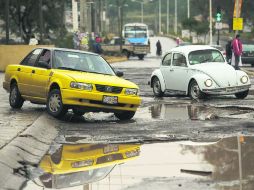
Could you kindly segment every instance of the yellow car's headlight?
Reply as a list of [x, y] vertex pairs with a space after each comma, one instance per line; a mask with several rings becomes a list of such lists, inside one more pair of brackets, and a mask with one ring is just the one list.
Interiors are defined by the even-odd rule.
[[138, 89], [130, 88], [126, 88], [125, 90], [125, 94], [128, 95], [138, 95]]
[[210, 87], [212, 86], [213, 82], [211, 79], [208, 79], [204, 82], [205, 86]]
[[70, 85], [71, 88], [75, 88], [78, 89], [91, 91], [93, 88], [92, 84], [86, 83], [75, 82], [71, 82]]
[[248, 78], [245, 74], [245, 76], [242, 76], [240, 80], [242, 82], [240, 83], [246, 84], [248, 82]]

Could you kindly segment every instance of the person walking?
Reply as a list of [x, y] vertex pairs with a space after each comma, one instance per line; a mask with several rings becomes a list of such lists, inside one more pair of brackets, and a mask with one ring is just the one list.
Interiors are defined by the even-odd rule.
[[232, 66], [233, 64], [236, 70], [240, 70], [239, 66], [241, 63], [242, 47], [242, 43], [240, 39], [240, 35], [238, 33], [234, 39], [233, 38], [232, 45], [232, 51], [233, 49], [232, 58]]
[[158, 40], [156, 44], [156, 55], [159, 56], [161, 55], [162, 51], [162, 49], [160, 41]]

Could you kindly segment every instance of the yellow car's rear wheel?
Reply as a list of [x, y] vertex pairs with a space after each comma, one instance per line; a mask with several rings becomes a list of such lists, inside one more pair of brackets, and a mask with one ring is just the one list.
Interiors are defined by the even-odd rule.
[[12, 108], [14, 108], [18, 109], [22, 107], [24, 102], [24, 99], [22, 98], [18, 88], [17, 83], [13, 83], [11, 86], [11, 88], [9, 96], [9, 103]]
[[49, 92], [49, 93], [47, 101], [47, 110], [49, 114], [57, 118], [59, 118], [63, 116], [67, 113], [68, 110], [66, 106], [64, 104], [63, 106], [62, 100], [61, 93], [59, 89], [54, 89]]

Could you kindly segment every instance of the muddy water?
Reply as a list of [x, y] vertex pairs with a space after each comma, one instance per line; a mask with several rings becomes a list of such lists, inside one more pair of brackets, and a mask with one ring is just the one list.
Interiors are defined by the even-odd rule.
[[210, 120], [222, 118], [242, 118], [253, 112], [252, 110], [242, 110], [238, 108], [229, 108], [231, 109], [223, 108], [217, 108], [209, 106], [202, 105], [188, 104], [181, 104], [177, 105], [171, 104], [161, 103], [159, 104], [155, 104], [151, 106], [147, 107], [140, 108], [136, 115], [135, 114], [135, 118], [140, 119], [145, 118], [149, 119], [170, 120], [178, 120], [182, 121], [191, 120]]
[[233, 137], [214, 142], [203, 143], [197, 142], [180, 142], [149, 144], [79, 144], [72, 145], [70, 144], [56, 145], [52, 146], [47, 154], [43, 158], [38, 168], [31, 168], [25, 172], [29, 173], [30, 179], [27, 183], [24, 189], [29, 190], [41, 189], [42, 187], [55, 188], [66, 188], [75, 190], [80, 189], [94, 189], [103, 190], [107, 189], [114, 190], [139, 190], [156, 189], [160, 190], [177, 189], [209, 189], [218, 190], [225, 189], [232, 190], [236, 189], [253, 190], [254, 186], [254, 166], [253, 162], [254, 156], [254, 137]]

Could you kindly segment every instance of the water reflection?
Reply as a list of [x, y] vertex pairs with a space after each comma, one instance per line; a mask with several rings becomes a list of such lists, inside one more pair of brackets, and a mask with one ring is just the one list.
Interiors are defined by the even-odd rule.
[[208, 107], [203, 106], [191, 105], [185, 105], [179, 106], [168, 104], [157, 104], [150, 107], [151, 113], [151, 117], [155, 119], [172, 120], [185, 120], [189, 119], [194, 120], [201, 120], [216, 119], [217, 117], [215, 111]]
[[110, 144], [106, 145], [102, 144], [91, 144], [71, 145], [63, 145], [52, 154], [48, 154], [44, 156], [39, 166], [45, 173], [39, 176], [39, 181], [47, 188], [57, 188], [57, 189], [75, 186], [79, 186], [101, 180], [107, 176], [113, 169], [116, 165], [124, 163], [135, 158], [139, 156], [140, 150], [140, 145], [130, 144]]
[[[103, 190], [107, 189], [116, 190], [120, 190], [124, 189], [133, 190], [153, 189], [155, 190], [182, 189], [232, 190], [253, 190], [254, 186], [254, 164], [252, 160], [254, 159], [254, 137], [244, 137], [232, 137], [223, 139], [217, 142], [202, 143], [192, 142], [178, 142], [162, 143], [138, 145], [139, 144], [113, 144], [109, 145], [97, 144], [63, 145], [52, 154], [45, 155], [40, 164], [40, 168], [44, 173], [37, 178], [32, 180], [48, 188], [59, 188], [82, 189], [90, 190], [94, 189]], [[29, 182], [26, 189], [31, 190], [38, 189]]]

